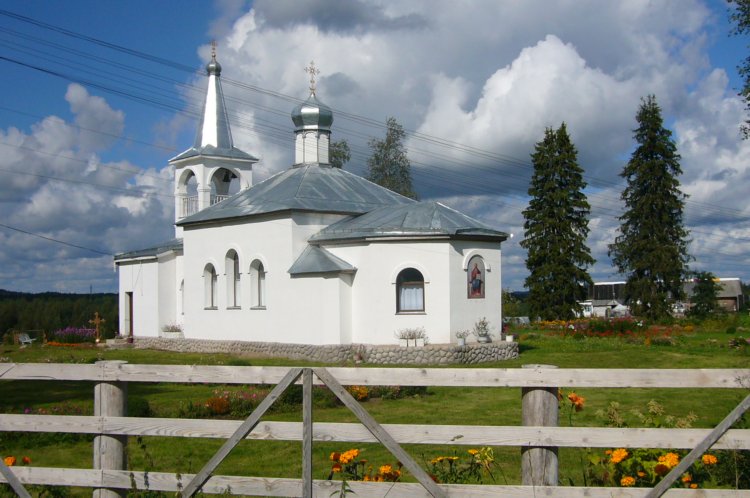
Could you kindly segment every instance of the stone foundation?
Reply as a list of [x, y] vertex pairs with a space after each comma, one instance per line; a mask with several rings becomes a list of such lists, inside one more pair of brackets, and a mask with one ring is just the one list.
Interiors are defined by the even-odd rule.
[[135, 337], [134, 348], [147, 349], [155, 349], [179, 352], [248, 354], [325, 363], [335, 363], [358, 362], [383, 365], [419, 365], [476, 364], [513, 359], [519, 356], [518, 342], [499, 342], [461, 346], [452, 344], [432, 345], [421, 347], [403, 347], [399, 346], [355, 344], [347, 345], [314, 345], [214, 340], [154, 338], [148, 337]]

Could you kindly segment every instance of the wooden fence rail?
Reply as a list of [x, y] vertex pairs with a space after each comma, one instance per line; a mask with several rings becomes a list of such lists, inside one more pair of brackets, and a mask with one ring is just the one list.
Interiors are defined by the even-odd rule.
[[[0, 431], [85, 433], [97, 435], [94, 454], [113, 453], [109, 446], [126, 441], [127, 436], [151, 436], [228, 439], [247, 421], [125, 417], [121, 403], [130, 382], [241, 384], [277, 384], [292, 370], [288, 367], [251, 367], [140, 365], [117, 362], [100, 362], [94, 365], [48, 364], [0, 364], [0, 380], [94, 381], [97, 400], [94, 416], [0, 415]], [[319, 374], [343, 385], [393, 385], [396, 378], [401, 386], [502, 387], [522, 388], [525, 394], [540, 391], [555, 392], [558, 386], [582, 388], [671, 388], [750, 389], [750, 369], [560, 369], [538, 365], [520, 369], [328, 368]], [[411, 444], [509, 446], [555, 452], [559, 447], [692, 449], [700, 445], [713, 432], [709, 429], [604, 428], [544, 426], [550, 422], [541, 417], [532, 426], [471, 426], [384, 424], [380, 426], [396, 444]], [[118, 496], [131, 487], [161, 491], [182, 491], [195, 476], [183, 474], [129, 471], [115, 458], [112, 462], [102, 461], [99, 469], [57, 469], [34, 467], [12, 467], [13, 476], [23, 484], [48, 484], [97, 488], [95, 496]], [[555, 465], [554, 473], [546, 476], [547, 482], [527, 482], [522, 486], [439, 485], [439, 493], [452, 497], [482, 497], [495, 496], [646, 497], [652, 490], [642, 488], [609, 488], [557, 487]], [[307, 474], [304, 479], [289, 479], [211, 475], [201, 489], [209, 493], [220, 493], [229, 488], [236, 494], [267, 496], [313, 496], [328, 497], [340, 488], [340, 482], [313, 479]], [[362, 424], [312, 422], [308, 413], [305, 422], [258, 422], [245, 438], [251, 440], [306, 441], [305, 426], [311, 427], [310, 442], [376, 442], [376, 436]], [[351, 482], [350, 486], [356, 497], [436, 496], [420, 484]], [[750, 450], [750, 429], [732, 429], [723, 434], [711, 448], [717, 449]], [[694, 490], [673, 488], [665, 491], [667, 497], [750, 497], [750, 490]], [[308, 375], [306, 368], [305, 381], [321, 384], [319, 376]], [[549, 463], [549, 454], [540, 453], [542, 457]], [[1, 474], [0, 482], [12, 482]], [[539, 479], [542, 472], [532, 472]], [[309, 461], [309, 447], [305, 452]]]

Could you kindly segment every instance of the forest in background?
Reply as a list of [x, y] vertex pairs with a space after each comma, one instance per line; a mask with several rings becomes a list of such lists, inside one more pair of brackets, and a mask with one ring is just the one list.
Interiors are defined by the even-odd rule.
[[0, 289], [0, 336], [12, 330], [21, 331], [43, 331], [47, 332], [69, 327], [79, 327], [92, 328], [89, 322], [97, 311], [106, 322], [102, 325], [102, 331], [108, 336], [115, 335], [118, 323], [118, 307], [117, 294], [111, 293], [77, 294], [68, 294], [48, 292], [34, 294], [11, 291]]

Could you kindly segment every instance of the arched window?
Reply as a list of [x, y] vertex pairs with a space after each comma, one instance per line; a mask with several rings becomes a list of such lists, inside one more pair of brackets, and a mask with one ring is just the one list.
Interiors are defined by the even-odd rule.
[[399, 273], [396, 280], [396, 290], [397, 312], [417, 312], [425, 310], [424, 301], [424, 278], [421, 272], [413, 268], [406, 268]]
[[204, 270], [204, 307], [207, 309], [216, 309], [218, 300], [217, 297], [217, 274], [213, 265], [209, 263], [206, 266]]
[[470, 299], [483, 299], [485, 296], [485, 280], [486, 270], [483, 258], [480, 256], [473, 256], [469, 261], [467, 269], [467, 297]]
[[266, 290], [265, 288], [266, 274], [263, 263], [258, 260], [254, 260], [251, 265], [252, 304], [252, 308], [257, 308], [264, 309], [266, 306]]
[[227, 294], [227, 308], [239, 308], [241, 304], [240, 286], [241, 282], [240, 280], [241, 276], [239, 262], [239, 257], [236, 251], [230, 250], [227, 254], [225, 259]]

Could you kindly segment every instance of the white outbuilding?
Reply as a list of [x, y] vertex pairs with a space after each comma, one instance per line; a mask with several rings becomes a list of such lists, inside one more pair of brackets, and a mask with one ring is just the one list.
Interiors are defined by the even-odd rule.
[[[158, 246], [116, 255], [115, 261], [119, 274], [120, 335], [152, 338], [174, 334], [178, 329], [185, 338], [312, 344], [396, 344], [399, 330], [423, 327], [431, 343], [456, 343], [456, 332], [471, 329], [478, 320], [486, 317], [497, 336], [501, 323], [501, 243], [507, 235], [438, 202], [416, 202], [328, 163], [333, 112], [316, 98], [314, 86], [308, 99], [292, 111], [295, 137], [295, 160], [289, 169], [253, 185], [252, 168], [259, 159], [234, 147], [220, 82], [221, 67], [214, 57], [207, 66], [208, 88], [203, 115], [194, 146], [169, 161], [175, 171], [175, 239]], [[239, 191], [231, 196], [229, 185], [239, 183]]]

